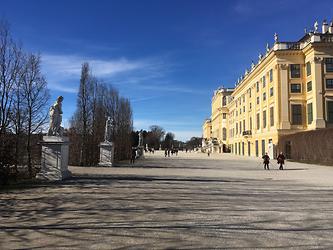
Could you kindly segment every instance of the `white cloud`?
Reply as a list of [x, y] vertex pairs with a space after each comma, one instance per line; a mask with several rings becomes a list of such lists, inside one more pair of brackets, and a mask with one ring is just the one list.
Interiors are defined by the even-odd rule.
[[130, 60], [124, 57], [120, 58], [107, 60], [92, 58], [88, 58], [83, 56], [73, 55], [61, 55], [44, 53], [46, 54], [42, 54], [42, 69], [46, 76], [49, 84], [50, 89], [71, 93], [76, 93], [78, 88], [81, 71], [82, 63], [87, 62], [89, 63], [93, 74], [94, 75], [107, 81], [124, 83], [128, 79], [137, 79], [134, 84], [141, 84], [147, 80], [147, 79], [161, 76], [161, 64], [154, 59]]
[[110, 82], [111, 84], [120, 86], [123, 88], [134, 89], [138, 88], [142, 90], [154, 91], [162, 93], [167, 92], [190, 94], [206, 94], [202, 90], [191, 87], [191, 84], [176, 84], [165, 80], [165, 76], [173, 69], [174, 65], [171, 63], [166, 63], [163, 57], [159, 58], [149, 58], [134, 60], [130, 60], [124, 57], [108, 60], [93, 58], [89, 58], [77, 55], [61, 55], [45, 53], [46, 54], [42, 54], [42, 69], [46, 76], [49, 84], [49, 88], [55, 90], [70, 93], [76, 93], [78, 88], [82, 64], [84, 62], [89, 62], [93, 74], [107, 83]]
[[76, 86], [67, 86], [63, 84], [57, 83], [59, 82], [48, 81], [48, 87], [53, 90], [61, 91], [67, 93], [74, 93], [74, 94], [78, 92], [78, 88], [77, 84]]
[[106, 60], [87, 58], [81, 56], [71, 55], [63, 55], [43, 54], [42, 57], [44, 69], [48, 72], [52, 74], [61, 74], [65, 76], [80, 76], [81, 68], [83, 62], [89, 62], [94, 74], [101, 77], [106, 76], [112, 76], [119, 73], [124, 72], [146, 68], [149, 64], [143, 61], [131, 61], [125, 58], [114, 59], [110, 60]]

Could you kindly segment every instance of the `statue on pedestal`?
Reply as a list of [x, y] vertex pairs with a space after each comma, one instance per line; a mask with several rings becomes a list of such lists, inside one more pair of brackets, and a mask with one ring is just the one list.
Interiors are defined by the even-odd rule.
[[143, 133], [142, 128], [139, 133], [139, 138], [138, 147], [144, 146], [143, 145]]
[[56, 181], [60, 181], [65, 179], [71, 176], [71, 173], [68, 169], [69, 143], [69, 138], [63, 136], [64, 129], [61, 125], [62, 119], [62, 102], [64, 98], [61, 96], [59, 96], [54, 104], [50, 107], [49, 111], [50, 121], [49, 128], [47, 136], [43, 136], [43, 140], [41, 142], [42, 147], [41, 150], [41, 169], [39, 173], [37, 173], [36, 178], [41, 180]]
[[111, 142], [112, 140], [113, 131], [114, 127], [113, 120], [111, 117], [108, 117], [106, 121], [105, 130], [104, 141], [107, 142]]
[[61, 127], [62, 117], [63, 112], [62, 111], [62, 102], [64, 98], [61, 96], [59, 96], [54, 104], [50, 107], [49, 112], [50, 120], [50, 124], [48, 132], [49, 137], [50, 136], [62, 136], [63, 134], [63, 127]]

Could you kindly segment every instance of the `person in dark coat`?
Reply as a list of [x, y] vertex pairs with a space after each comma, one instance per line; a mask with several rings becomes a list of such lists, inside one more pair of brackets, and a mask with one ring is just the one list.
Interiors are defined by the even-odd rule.
[[167, 157], [168, 153], [167, 147], [165, 150], [165, 157]]
[[135, 163], [136, 153], [137, 148], [136, 147], [132, 147], [131, 154], [131, 158], [130, 163], [133, 164]]
[[285, 157], [281, 151], [277, 158], [277, 163], [280, 164], [279, 170], [283, 170], [283, 166], [285, 162]]
[[264, 156], [262, 158], [264, 161], [263, 160], [264, 166], [265, 171], [267, 166], [267, 170], [269, 170], [269, 166], [270, 156], [269, 158], [267, 151]]

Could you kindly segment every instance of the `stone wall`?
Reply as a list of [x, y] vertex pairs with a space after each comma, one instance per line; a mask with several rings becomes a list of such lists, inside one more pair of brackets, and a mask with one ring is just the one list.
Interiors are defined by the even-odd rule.
[[282, 136], [279, 139], [278, 147], [277, 148], [277, 152], [282, 152], [290, 159], [297, 161], [309, 163], [323, 164], [328, 165], [333, 165], [333, 129], [322, 129], [318, 130], [315, 130], [303, 132]]

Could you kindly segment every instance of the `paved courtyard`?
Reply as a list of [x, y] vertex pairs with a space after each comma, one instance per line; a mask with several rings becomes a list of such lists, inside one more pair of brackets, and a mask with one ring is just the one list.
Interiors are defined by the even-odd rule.
[[278, 171], [275, 161], [270, 171], [264, 171], [258, 159], [228, 155], [215, 155], [209, 156], [199, 153], [182, 153], [166, 159], [161, 151], [152, 155], [147, 155], [144, 161], [137, 162], [134, 166], [124, 163], [112, 168], [93, 168], [71, 167], [74, 177], [62, 183], [37, 185], [27, 188], [0, 192], [0, 249], [166, 249], [223, 249], [254, 248], [333, 249], [333, 167], [329, 167], [287, 162], [285, 171]]

